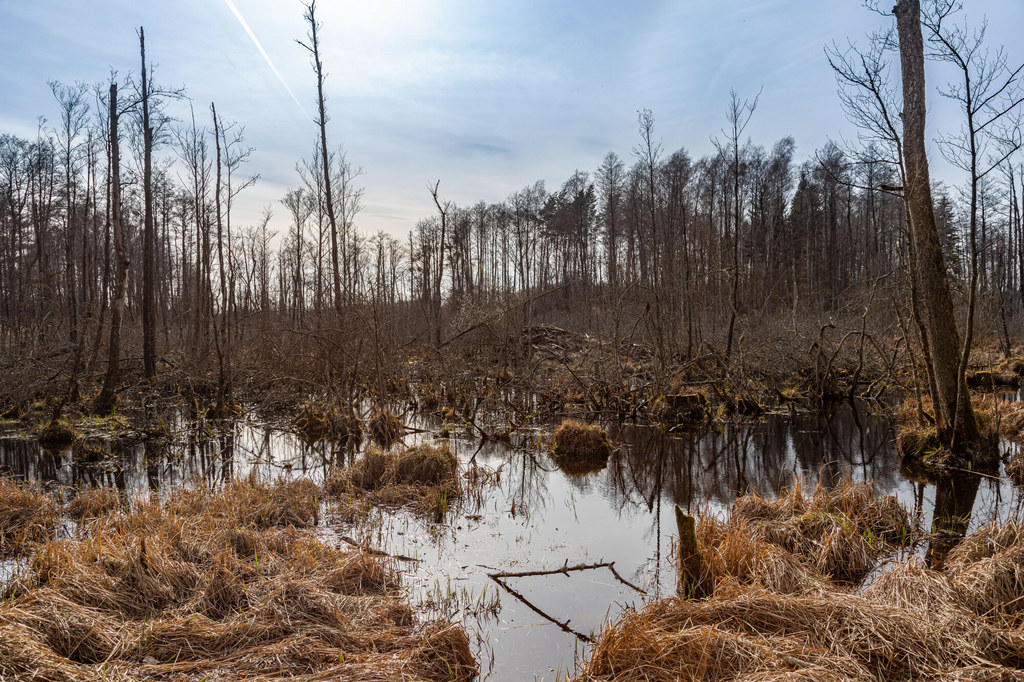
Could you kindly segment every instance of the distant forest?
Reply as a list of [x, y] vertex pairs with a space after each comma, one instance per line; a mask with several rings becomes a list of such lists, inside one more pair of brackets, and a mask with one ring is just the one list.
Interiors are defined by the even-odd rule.
[[[73, 367], [73, 395], [80, 380], [95, 381], [123, 356], [126, 368], [152, 377], [158, 364], [198, 370], [216, 366], [222, 382], [231, 383], [232, 363], [317, 358], [328, 377], [371, 362], [378, 372], [407, 355], [460, 343], [492, 344], [540, 322], [647, 347], [660, 368], [713, 352], [728, 364], [741, 346], [788, 336], [803, 351], [828, 328], [873, 329], [894, 338], [912, 338], [913, 283], [899, 150], [893, 87], [881, 80], [889, 54], [877, 43], [863, 53], [830, 51], [847, 112], [866, 132], [857, 148], [830, 143], [798, 163], [794, 137], [758, 143], [744, 135], [758, 103], [734, 93], [724, 110], [715, 152], [695, 159], [685, 149], [665, 150], [652, 111], [640, 112], [635, 148], [607, 153], [593, 170], [579, 170], [560, 182], [513, 188], [503, 202], [459, 206], [445, 199], [444, 178], [431, 188], [437, 211], [412, 225], [406, 238], [360, 231], [361, 169], [328, 141], [326, 125], [309, 129], [314, 154], [298, 161], [296, 183], [273, 210], [289, 220], [286, 231], [272, 231], [270, 209], [258, 224], [238, 225], [232, 208], [255, 181], [242, 125], [223, 121], [213, 105], [195, 109], [191, 121], [167, 117], [168, 103], [186, 95], [159, 87], [141, 42], [142, 76], [94, 85], [53, 83], [52, 122], [41, 126], [35, 139], [0, 136], [0, 352], [25, 378], [10, 385], [6, 399], [54, 376], [28, 371], [27, 358]], [[1006, 345], [1018, 324], [1024, 290], [1024, 230], [1021, 219], [1024, 172], [1018, 152], [1020, 131], [980, 129], [974, 187], [934, 187], [936, 217], [956, 298], [964, 305], [972, 276], [976, 280], [980, 333]], [[990, 70], [987, 105], [1007, 123], [1020, 104], [1017, 75], [1003, 62], [964, 66]], [[310, 50], [321, 93], [319, 122], [326, 123], [316, 21], [310, 11]], [[123, 348], [112, 349], [111, 332], [124, 328]], [[954, 139], [942, 148], [965, 164]], [[990, 115], [975, 103], [975, 122]]]

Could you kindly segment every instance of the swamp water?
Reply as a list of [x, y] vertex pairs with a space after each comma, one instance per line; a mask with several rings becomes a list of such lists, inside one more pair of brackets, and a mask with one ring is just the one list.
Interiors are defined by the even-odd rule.
[[[772, 415], [754, 424], [716, 424], [702, 430], [666, 435], [646, 427], [622, 426], [608, 433], [616, 448], [606, 467], [596, 472], [568, 474], [558, 468], [544, 445], [544, 432], [528, 431], [512, 446], [488, 442], [481, 447], [471, 433], [455, 434], [448, 440], [464, 465], [472, 461], [496, 477], [474, 504], [453, 508], [439, 525], [405, 512], [380, 512], [355, 525], [339, 523], [326, 514], [316, 532], [327, 541], [344, 542], [346, 537], [394, 555], [413, 602], [424, 614], [461, 620], [473, 639], [484, 680], [557, 680], [572, 675], [576, 658], [587, 653], [589, 639], [626, 608], [675, 593], [673, 506], [724, 516], [738, 494], [753, 490], [769, 496], [795, 481], [811, 490], [820, 478], [826, 485], [845, 476], [874, 482], [881, 492], [894, 494], [930, 528], [936, 503], [936, 487], [903, 479], [891, 422], [842, 405], [829, 415]], [[130, 499], [189, 485], [208, 485], [254, 474], [266, 480], [304, 476], [322, 482], [329, 461], [355, 456], [322, 443], [309, 445], [287, 430], [240, 421], [224, 434], [186, 426], [169, 445], [141, 444], [118, 451], [116, 464], [82, 465], [69, 452], [43, 452], [35, 441], [0, 436], [0, 472], [63, 486], [115, 486]], [[1022, 496], [1003, 479], [983, 476], [972, 499], [956, 499], [956, 509], [972, 508], [971, 529], [995, 518], [1020, 518]], [[420, 421], [422, 440], [441, 430], [441, 423]]]

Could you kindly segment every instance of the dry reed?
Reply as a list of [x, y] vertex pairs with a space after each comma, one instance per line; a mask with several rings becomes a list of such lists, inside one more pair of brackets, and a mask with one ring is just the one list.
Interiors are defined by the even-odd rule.
[[569, 419], [563, 421], [554, 432], [551, 438], [551, 446], [555, 461], [562, 470], [571, 475], [581, 475], [604, 468], [611, 452], [611, 448], [605, 431], [598, 425]]
[[388, 409], [377, 409], [370, 418], [368, 425], [369, 432], [374, 442], [385, 448], [389, 448], [402, 437], [405, 428], [400, 418]]
[[[820, 488], [805, 496], [796, 486], [774, 501], [751, 495], [738, 500], [729, 519], [700, 518], [698, 531], [702, 565], [714, 587], [703, 601], [675, 598], [656, 601], [605, 629], [576, 680], [644, 680], [652, 682], [675, 680], [1007, 680], [1024, 678], [1024, 638], [1017, 605], [1024, 590], [1024, 534], [1019, 523], [983, 527], [953, 550], [942, 573], [924, 568], [913, 559], [890, 563], [861, 594], [852, 593], [844, 577], [860, 572], [859, 549], [843, 540], [833, 544], [842, 557], [852, 550], [857, 570], [831, 568], [831, 560], [823, 560], [830, 535], [849, 539], [852, 529], [867, 539], [870, 550], [880, 543], [889, 550], [904, 543], [913, 530], [905, 513], [889, 498], [876, 496], [869, 487], [846, 482], [830, 491]], [[876, 568], [882, 555], [871, 551], [871, 568]]]
[[29, 551], [33, 544], [44, 541], [53, 535], [57, 518], [57, 506], [51, 497], [47, 495], [35, 484], [25, 484], [0, 476], [0, 557]]
[[[366, 680], [375, 679], [470, 680], [477, 668], [463, 630], [446, 624], [416, 624], [392, 567], [372, 557], [323, 544], [303, 528], [315, 520], [319, 489], [307, 480], [269, 484], [239, 480], [220, 489], [180, 492], [163, 501], [139, 502], [132, 510], [95, 516], [79, 539], [47, 542], [38, 548], [29, 567], [7, 589], [11, 597], [0, 604], [0, 679], [76, 680], [81, 679], [227, 679]], [[83, 497], [80, 508], [93, 508]]]
[[442, 517], [450, 505], [461, 499], [468, 486], [460, 479], [457, 458], [447, 445], [420, 444], [394, 451], [371, 447], [353, 465], [332, 470], [328, 477], [327, 490], [333, 501], [335, 511], [345, 518], [355, 518], [378, 506], [410, 507], [415, 511]]

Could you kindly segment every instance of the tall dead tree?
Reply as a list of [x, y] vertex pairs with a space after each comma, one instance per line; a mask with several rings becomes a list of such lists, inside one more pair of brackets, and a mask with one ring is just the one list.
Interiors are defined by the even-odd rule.
[[326, 131], [327, 118], [323, 86], [324, 76], [322, 62], [320, 57], [318, 32], [321, 26], [315, 19], [315, 0], [305, 5], [306, 11], [304, 17], [309, 25], [308, 44], [300, 40], [295, 40], [311, 54], [313, 67], [317, 78], [318, 110], [318, 122], [320, 138], [321, 169], [323, 173], [324, 189], [324, 198], [330, 228], [334, 297], [336, 310], [341, 311], [343, 302], [340, 268], [339, 264], [338, 231], [332, 188], [330, 156], [328, 151]]
[[156, 321], [155, 298], [154, 248], [155, 244], [153, 210], [152, 171], [153, 131], [150, 121], [150, 105], [149, 76], [146, 65], [144, 29], [140, 26], [139, 33], [141, 64], [141, 98], [143, 146], [143, 187], [144, 209], [142, 282], [143, 361], [144, 374], [148, 379], [155, 375], [155, 331]]
[[937, 431], [954, 452], [966, 452], [970, 445], [979, 440], [979, 430], [963, 375], [959, 371], [961, 349], [944, 258], [935, 218], [925, 140], [926, 107], [924, 57], [920, 0], [899, 0], [894, 10], [897, 22], [903, 91], [903, 151], [906, 176], [904, 191], [912, 239], [914, 244], [924, 323], [928, 331], [932, 367], [936, 390], [933, 399]]
[[758, 104], [760, 93], [751, 100], [740, 101], [737, 92], [731, 91], [727, 118], [729, 128], [725, 131], [728, 141], [728, 148], [724, 150], [720, 148], [720, 152], [731, 156], [731, 166], [730, 171], [733, 187], [733, 214], [731, 279], [730, 310], [725, 357], [728, 362], [732, 352], [735, 326], [739, 304], [740, 244], [740, 231], [742, 220], [740, 182], [745, 173], [740, 157], [740, 144], [741, 138]]
[[442, 336], [442, 312], [443, 308], [442, 291], [447, 224], [447, 220], [452, 207], [452, 201], [441, 201], [439, 197], [439, 189], [440, 179], [435, 184], [430, 190], [434, 202], [438, 210], [440, 221], [440, 235], [438, 245], [438, 263], [434, 275], [433, 287], [434, 325], [434, 338], [435, 344], [440, 345]]
[[120, 180], [120, 157], [118, 137], [118, 128], [119, 116], [116, 83], [111, 83], [109, 93], [109, 119], [110, 131], [109, 135], [110, 157], [110, 212], [118, 269], [110, 324], [107, 368], [101, 390], [93, 402], [93, 411], [98, 414], [110, 414], [116, 402], [116, 391], [120, 376], [120, 342], [121, 324], [126, 293], [129, 262], [123, 231], [121, 205]]
[[211, 307], [210, 314], [214, 325], [215, 347], [218, 359], [219, 378], [218, 383], [217, 402], [214, 409], [216, 416], [226, 416], [232, 396], [232, 384], [230, 364], [230, 336], [229, 332], [230, 308], [228, 296], [228, 280], [224, 254], [224, 236], [222, 207], [221, 203], [222, 175], [221, 138], [222, 125], [215, 108], [215, 104], [211, 102], [211, 107], [216, 156], [216, 166], [214, 198], [219, 278], [221, 294], [221, 312], [219, 319], [213, 307], [212, 296], [210, 303]]

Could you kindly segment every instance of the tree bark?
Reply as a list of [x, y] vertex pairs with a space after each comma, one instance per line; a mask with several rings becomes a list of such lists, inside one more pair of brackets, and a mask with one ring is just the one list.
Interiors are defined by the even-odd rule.
[[[903, 149], [906, 172], [905, 197], [914, 247], [924, 323], [927, 329], [935, 387], [932, 397], [938, 434], [954, 451], [964, 451], [968, 444], [978, 440], [979, 432], [965, 383], [958, 371], [960, 359], [960, 337], [956, 324], [945, 264], [935, 219], [925, 141], [926, 106], [923, 38], [920, 17], [920, 0], [899, 0], [894, 10], [897, 19], [904, 103], [903, 119], [904, 145]], [[969, 398], [960, 401], [958, 416], [958, 394]]]
[[144, 215], [142, 276], [143, 292], [142, 318], [143, 326], [143, 361], [145, 378], [152, 378], [155, 373], [155, 328], [156, 322], [154, 284], [154, 234], [152, 180], [152, 159], [153, 133], [149, 118], [149, 103], [148, 76], [146, 68], [144, 30], [140, 27], [139, 33], [141, 61], [142, 129], [144, 141], [143, 160], [143, 181]]
[[115, 404], [117, 387], [119, 380], [120, 343], [121, 321], [124, 307], [129, 261], [123, 235], [120, 199], [120, 179], [119, 175], [120, 161], [118, 135], [117, 84], [112, 82], [109, 95], [110, 103], [110, 148], [111, 152], [110, 209], [118, 268], [115, 293], [110, 325], [107, 369], [102, 387], [93, 404], [93, 410], [98, 414], [110, 414]]

